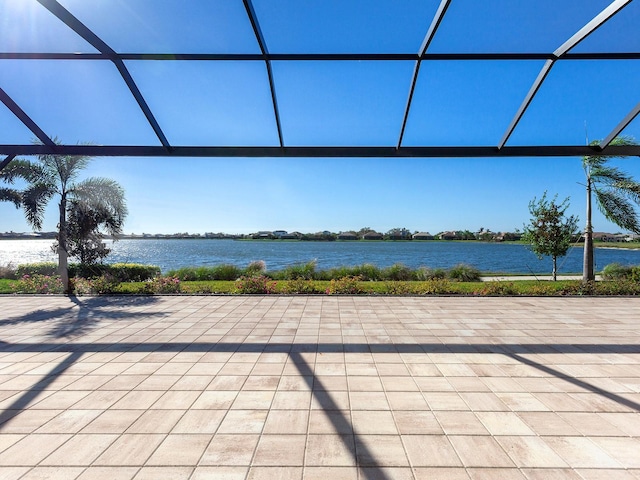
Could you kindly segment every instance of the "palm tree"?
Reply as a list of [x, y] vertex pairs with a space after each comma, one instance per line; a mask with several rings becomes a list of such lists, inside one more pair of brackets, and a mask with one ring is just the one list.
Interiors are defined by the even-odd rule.
[[66, 291], [70, 290], [68, 270], [68, 215], [73, 209], [82, 208], [88, 211], [96, 212], [99, 223], [109, 234], [116, 236], [122, 233], [122, 228], [127, 212], [123, 189], [113, 180], [102, 178], [92, 178], [82, 181], [77, 181], [80, 172], [88, 166], [91, 156], [39, 155], [36, 161], [15, 159], [0, 172], [0, 178], [12, 184], [18, 177], [26, 182], [26, 189], [19, 191], [12, 189], [3, 189], [4, 196], [0, 198], [10, 200], [22, 206], [27, 221], [34, 230], [41, 230], [46, 206], [55, 195], [59, 196], [58, 210], [59, 214], [57, 239], [58, 269]]
[[[609, 160], [617, 157], [607, 156], [585, 156], [582, 160], [586, 178], [586, 224], [584, 238], [583, 282], [595, 280], [594, 271], [594, 256], [592, 218], [592, 194], [595, 194], [596, 202], [599, 209], [607, 219], [622, 228], [635, 233], [640, 233], [640, 220], [633, 204], [640, 205], [640, 183], [634, 181], [630, 175], [608, 164]], [[632, 145], [636, 143], [630, 137], [618, 137], [612, 141], [610, 145]]]

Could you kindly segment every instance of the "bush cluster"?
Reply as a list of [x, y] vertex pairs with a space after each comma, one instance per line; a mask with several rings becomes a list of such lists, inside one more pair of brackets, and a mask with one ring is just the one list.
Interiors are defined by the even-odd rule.
[[293, 280], [291, 280], [284, 284], [282, 291], [283, 293], [292, 294], [312, 294], [325, 293], [317, 284], [314, 280], [311, 280], [300, 278]]
[[59, 276], [53, 275], [49, 275], [33, 274], [35, 275], [24, 274], [13, 286], [14, 293], [43, 294], [59, 294], [64, 292], [64, 286]]
[[276, 282], [263, 275], [254, 275], [256, 276], [242, 277], [236, 280], [235, 286], [237, 293], [244, 294], [270, 294], [275, 293]]
[[39, 262], [41, 263], [22, 264], [17, 266], [15, 274], [18, 278], [22, 279], [26, 275], [32, 276], [36, 275], [40, 275], [49, 276], [57, 275], [58, 271], [58, 267], [57, 263], [51, 262]]
[[362, 282], [362, 278], [358, 276], [347, 276], [340, 278], [336, 279], [332, 279], [329, 286], [326, 290], [326, 294], [330, 295], [337, 294], [342, 294], [351, 295], [364, 293], [361, 283]]
[[182, 281], [210, 281], [215, 280], [234, 281], [241, 277], [246, 275], [246, 271], [240, 268], [230, 264], [223, 264], [211, 267], [206, 266], [194, 267], [185, 267], [167, 272], [168, 276], [176, 277]]
[[12, 264], [7, 264], [9, 265], [0, 265], [0, 279], [7, 279], [14, 280], [18, 278], [17, 274], [16, 269]]
[[636, 282], [640, 282], [640, 266], [625, 266], [618, 263], [613, 263], [605, 266], [602, 272], [603, 280], [628, 280]]

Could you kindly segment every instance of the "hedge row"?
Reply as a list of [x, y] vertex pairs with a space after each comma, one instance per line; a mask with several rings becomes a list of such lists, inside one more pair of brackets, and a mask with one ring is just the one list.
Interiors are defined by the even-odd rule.
[[[118, 282], [139, 282], [153, 279], [161, 274], [159, 266], [128, 263], [85, 265], [73, 263], [69, 265], [69, 273], [70, 277], [79, 277], [88, 279], [107, 276], [112, 278]], [[53, 262], [36, 263], [19, 265], [16, 269], [15, 276], [22, 279], [25, 275], [31, 276], [36, 275], [52, 276], [57, 275], [57, 264]]]
[[437, 279], [446, 279], [465, 282], [476, 281], [480, 280], [481, 272], [474, 267], [463, 264], [456, 265], [450, 269], [432, 269], [425, 267], [414, 269], [400, 263], [395, 264], [386, 268], [380, 268], [371, 264], [365, 264], [347, 267], [340, 267], [324, 270], [317, 270], [315, 261], [289, 266], [281, 270], [266, 271], [264, 262], [258, 261], [250, 264], [244, 269], [229, 264], [225, 264], [211, 267], [186, 267], [169, 271], [166, 275], [178, 278], [182, 281], [201, 281], [224, 280], [230, 281], [245, 277], [262, 275], [273, 280], [335, 280], [347, 277], [357, 277], [364, 281], [423, 281]]

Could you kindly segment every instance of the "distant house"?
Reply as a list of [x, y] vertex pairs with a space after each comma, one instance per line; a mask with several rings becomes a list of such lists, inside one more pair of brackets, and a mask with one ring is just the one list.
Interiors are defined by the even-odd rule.
[[356, 233], [352, 231], [347, 231], [349, 232], [341, 232], [337, 235], [338, 240], [357, 240], [358, 238], [357, 234]]
[[371, 231], [366, 233], [361, 237], [365, 240], [383, 240], [383, 235], [380, 233], [373, 231]]
[[389, 232], [387, 232], [387, 238], [390, 240], [410, 240], [412, 239], [412, 235], [410, 231], [407, 229], [403, 228], [401, 229], [395, 229]]
[[274, 238], [273, 232], [269, 231], [260, 231], [251, 235], [253, 239], [270, 239]]
[[439, 234], [439, 239], [442, 240], [454, 240], [458, 238], [457, 233], [454, 231], [447, 231]]
[[295, 234], [291, 233], [287, 233], [282, 235], [281, 234], [278, 238], [283, 240], [287, 240], [298, 239], [298, 238]]
[[506, 232], [500, 232], [493, 237], [493, 240], [497, 242], [510, 241], [516, 241], [521, 239], [522, 235], [518, 233]]
[[594, 241], [609, 242], [615, 242], [616, 240], [616, 235], [610, 233], [602, 232], [593, 232], [592, 237]]
[[413, 234], [412, 238], [414, 239], [412, 240], [433, 240], [434, 236], [428, 232], [420, 232]]

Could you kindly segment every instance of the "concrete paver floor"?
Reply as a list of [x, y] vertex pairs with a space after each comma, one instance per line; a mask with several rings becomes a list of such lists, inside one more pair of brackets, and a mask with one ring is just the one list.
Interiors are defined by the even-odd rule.
[[64, 297], [2, 296], [0, 308], [0, 479], [279, 479], [288, 480], [559, 479], [640, 479], [640, 298], [462, 298], [283, 296], [238, 296]]

